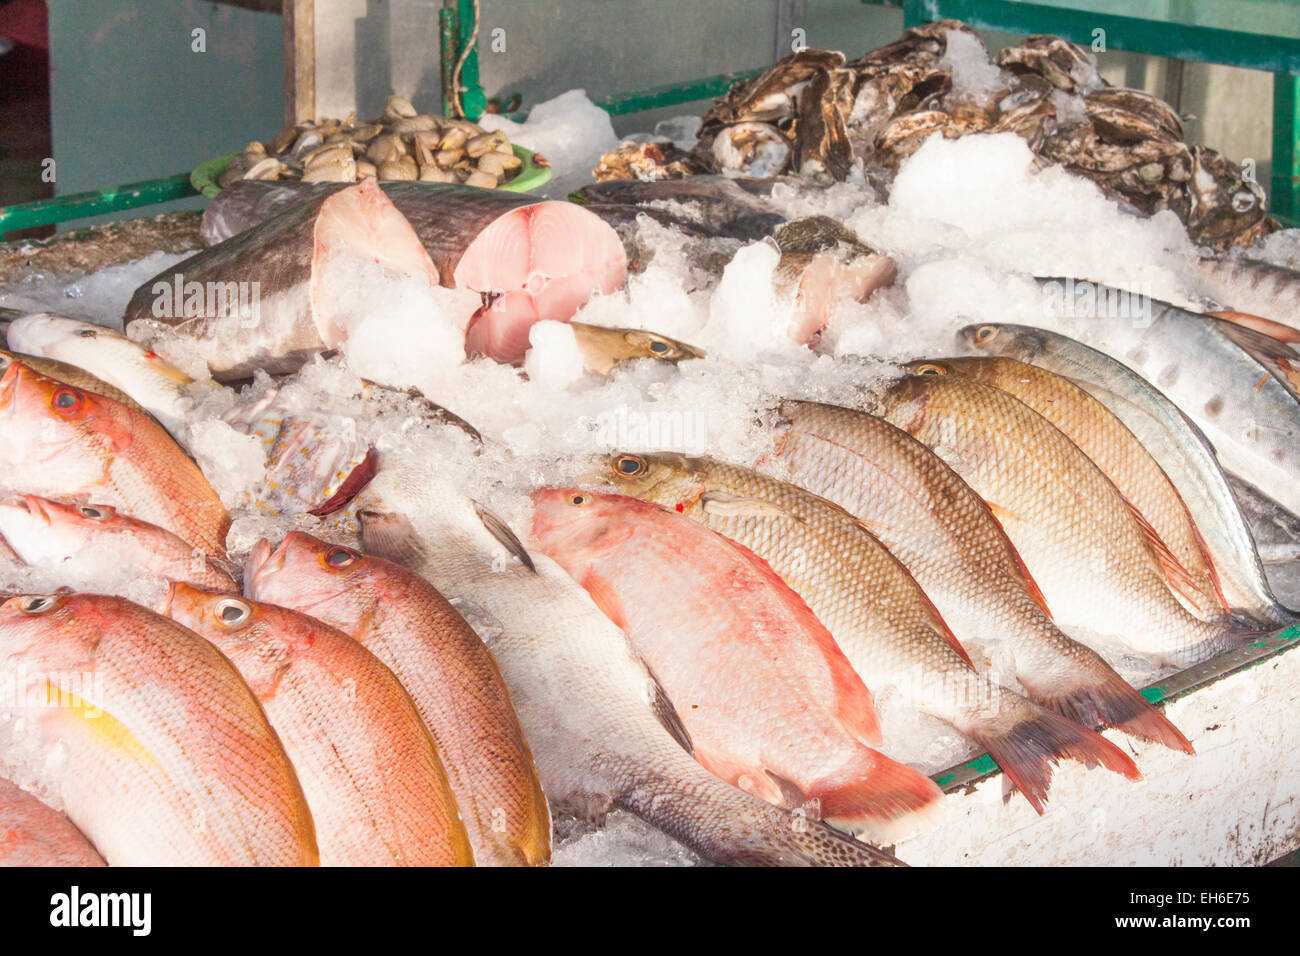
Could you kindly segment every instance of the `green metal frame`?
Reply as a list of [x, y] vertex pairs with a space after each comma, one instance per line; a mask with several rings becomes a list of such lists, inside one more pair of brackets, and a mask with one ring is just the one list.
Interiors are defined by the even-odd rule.
[[1273, 138], [1273, 168], [1270, 210], [1281, 219], [1300, 219], [1300, 39], [1274, 36], [1052, 6], [1020, 0], [904, 0], [904, 27], [911, 27], [946, 18], [959, 19], [976, 28], [1020, 34], [1053, 33], [1085, 46], [1091, 44], [1095, 29], [1104, 29], [1107, 48], [1189, 61], [1211, 63], [1265, 71], [1274, 73]]

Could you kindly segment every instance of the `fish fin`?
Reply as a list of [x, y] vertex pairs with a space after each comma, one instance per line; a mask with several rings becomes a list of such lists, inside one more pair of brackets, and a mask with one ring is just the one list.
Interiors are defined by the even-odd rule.
[[651, 704], [653, 712], [660, 723], [680, 746], [694, 757], [695, 750], [693, 742], [679, 714], [662, 685], [647, 663], [642, 658], [641, 662], [649, 678]]
[[1052, 619], [1052, 613], [1042, 592], [1025, 562], [1006, 533], [997, 509], [990, 502], [985, 502], [988, 512], [998, 528], [1010, 554], [1014, 560], [1018, 575], [1019, 582], [1047, 617]]
[[1095, 657], [1091, 665], [1071, 667], [1068, 677], [1070, 684], [1040, 690], [1021, 676], [1021, 681], [1035, 701], [1047, 709], [1088, 728], [1107, 726], [1115, 727], [1133, 736], [1190, 754], [1195, 754], [1194, 747], [1177, 727], [1159, 710], [1099, 657]]
[[1219, 606], [1231, 615], [1234, 611], [1223, 589], [1222, 580], [1206, 543], [1199, 529], [1189, 516], [1189, 522], [1196, 545], [1204, 561], [1209, 582]]
[[1149, 548], [1156, 560], [1162, 576], [1172, 592], [1199, 617], [1209, 620], [1215, 616], [1207, 595], [1184, 567], [1155, 529], [1132, 503], [1125, 500], [1128, 509], [1138, 525]]
[[800, 809], [807, 801], [807, 797], [801, 788], [797, 786], [794, 782], [783, 776], [774, 772], [770, 769], [765, 768], [764, 773], [778, 789], [781, 795], [781, 801], [779, 805], [788, 810]]
[[1133, 760], [1113, 743], [1095, 732], [1063, 717], [1045, 710], [1021, 698], [1018, 715], [1002, 719], [995, 718], [958, 727], [983, 746], [1038, 814], [1043, 814], [1054, 763], [1066, 756], [1090, 766], [1099, 764], [1132, 780], [1140, 779], [1141, 775]]
[[875, 837], [915, 828], [924, 822], [918, 815], [941, 806], [942, 792], [930, 778], [873, 750], [862, 748], [859, 758], [850, 765], [850, 778], [846, 783], [823, 782], [812, 788], [808, 796], [808, 809], [828, 824], [854, 834], [869, 832]]
[[376, 555], [401, 565], [414, 571], [420, 564], [422, 545], [418, 535], [408, 518], [403, 514], [366, 510], [357, 511], [357, 518], [360, 524], [363, 546], [366, 553]]
[[530, 571], [536, 573], [536, 567], [531, 557], [518, 537], [505, 522], [476, 501], [472, 501], [473, 506], [476, 514], [489, 533], [523, 564]]
[[931, 623], [932, 627], [967, 664], [973, 668], [975, 668], [969, 654], [956, 636], [951, 630], [944, 619], [927, 594], [918, 586], [917, 591], [931, 612], [932, 619]]
[[379, 453], [375, 447], [371, 446], [361, 462], [353, 468], [333, 495], [318, 507], [307, 513], [317, 517], [326, 517], [344, 508], [365, 488], [379, 471]]
[[699, 500], [704, 511], [708, 514], [719, 517], [778, 517], [792, 519], [801, 523], [805, 523], [802, 519], [773, 502], [736, 495], [723, 491], [709, 490], [701, 494]]
[[1300, 359], [1300, 353], [1291, 345], [1300, 342], [1300, 332], [1267, 319], [1238, 312], [1208, 313], [1218, 320], [1214, 325], [1235, 344], [1262, 362]]
[[619, 628], [626, 630], [627, 621], [626, 614], [621, 601], [613, 585], [596, 571], [588, 570], [581, 583], [599, 609]]
[[[1224, 310], [1205, 313], [1207, 315], [1236, 326], [1251, 329], [1269, 336], [1277, 341], [1290, 344], [1300, 344], [1300, 330], [1291, 327], [1264, 317], [1232, 310]], [[1225, 329], [1225, 334], [1232, 335]]]

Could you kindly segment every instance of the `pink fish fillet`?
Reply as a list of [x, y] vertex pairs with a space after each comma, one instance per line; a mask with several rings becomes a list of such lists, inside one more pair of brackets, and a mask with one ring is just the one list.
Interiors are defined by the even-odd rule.
[[665, 691], [681, 721], [683, 739], [698, 761], [717, 776], [775, 805], [804, 812], [855, 833], [870, 827], [875, 831], [934, 803], [941, 793], [927, 777], [867, 747], [881, 739], [871, 696], [831, 635], [802, 600], [758, 556], [713, 531], [654, 504], [627, 497], [562, 489], [536, 491], [533, 531], [540, 547], [580, 583], [611, 620], [622, 628]]

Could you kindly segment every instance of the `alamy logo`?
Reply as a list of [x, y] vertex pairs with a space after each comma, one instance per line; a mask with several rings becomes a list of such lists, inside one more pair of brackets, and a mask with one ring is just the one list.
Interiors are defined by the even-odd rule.
[[159, 281], [153, 284], [150, 291], [154, 298], [151, 313], [155, 318], [192, 318], [237, 316], [246, 327], [255, 326], [260, 316], [260, 282], [211, 282], [185, 281], [182, 274], [176, 273], [171, 282]]
[[50, 925], [56, 927], [130, 927], [134, 936], [148, 936], [151, 931], [151, 893], [82, 893], [77, 885], [73, 885], [68, 893], [56, 893], [51, 898]]

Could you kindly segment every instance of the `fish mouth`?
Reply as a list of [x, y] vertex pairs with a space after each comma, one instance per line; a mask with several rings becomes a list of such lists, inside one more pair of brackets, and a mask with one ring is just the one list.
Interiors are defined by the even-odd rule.
[[4, 372], [0, 379], [0, 411], [12, 414], [14, 407], [14, 402], [19, 381], [24, 367], [19, 361], [5, 360]]
[[277, 547], [273, 549], [268, 539], [262, 538], [254, 545], [245, 568], [243, 588], [245, 594], [256, 599], [259, 591], [259, 581], [264, 582], [265, 578], [284, 569], [286, 545], [291, 535], [285, 537]]

